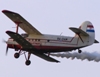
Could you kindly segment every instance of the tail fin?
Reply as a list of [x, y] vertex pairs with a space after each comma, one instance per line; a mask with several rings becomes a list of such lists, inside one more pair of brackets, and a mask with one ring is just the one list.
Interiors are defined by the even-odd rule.
[[93, 44], [95, 39], [95, 32], [93, 24], [89, 21], [84, 21], [86, 22], [83, 22], [79, 28], [85, 32], [89, 35], [89, 44]]

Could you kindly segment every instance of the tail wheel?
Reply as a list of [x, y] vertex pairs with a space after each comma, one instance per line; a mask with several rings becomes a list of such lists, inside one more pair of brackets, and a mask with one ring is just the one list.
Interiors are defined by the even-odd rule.
[[83, 50], [78, 50], [78, 53], [81, 53], [82, 51]]
[[31, 61], [30, 60], [26, 60], [25, 64], [27, 65], [27, 66], [31, 64]]
[[19, 58], [20, 54], [19, 53], [15, 53], [14, 56], [15, 58]]

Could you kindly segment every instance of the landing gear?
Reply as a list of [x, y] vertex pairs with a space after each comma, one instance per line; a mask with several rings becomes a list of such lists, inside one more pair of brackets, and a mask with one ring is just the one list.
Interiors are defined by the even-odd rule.
[[31, 64], [31, 61], [30, 60], [26, 60], [25, 64], [27, 65], [27, 66]]
[[27, 59], [26, 54], [24, 54], [25, 56], [26, 62], [25, 63], [27, 66], [31, 64], [31, 61], [29, 60], [31, 55], [31, 53], [28, 53], [28, 57]]
[[20, 54], [19, 53], [15, 53], [14, 56], [16, 59], [19, 58]]
[[16, 59], [19, 58], [21, 51], [20, 49], [19, 52], [15, 53], [14, 56]]
[[30, 59], [29, 61], [31, 54], [32, 53], [28, 52], [28, 56], [26, 56], [26, 52], [25, 51], [21, 51], [20, 49], [20, 51], [14, 54], [14, 56], [16, 59], [20, 57], [20, 55], [24, 54], [26, 60], [25, 63], [27, 66], [31, 64], [31, 63]]
[[81, 53], [82, 51], [83, 50], [78, 50], [78, 53]]

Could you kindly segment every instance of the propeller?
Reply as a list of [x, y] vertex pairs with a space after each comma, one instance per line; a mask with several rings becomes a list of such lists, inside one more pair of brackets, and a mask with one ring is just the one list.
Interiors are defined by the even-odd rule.
[[6, 56], [8, 53], [8, 45], [6, 48]]
[[3, 42], [6, 43], [8, 42], [3, 39]]
[[[8, 53], [8, 47], [9, 49], [8, 45], [7, 45], [6, 50], [6, 56]], [[3, 40], [3, 42], [7, 44], [7, 43], [7, 41]]]

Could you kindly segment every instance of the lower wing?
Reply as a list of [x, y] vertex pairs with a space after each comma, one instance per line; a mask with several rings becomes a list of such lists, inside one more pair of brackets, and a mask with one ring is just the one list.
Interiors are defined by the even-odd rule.
[[36, 51], [32, 52], [30, 50], [34, 49], [35, 50], [34, 46], [25, 39], [20, 35], [17, 33], [10, 31], [5, 32], [19, 44], [23, 47], [22, 48], [29, 50], [28, 52], [30, 52], [39, 57], [45, 60], [52, 62], [60, 62], [48, 56], [43, 53], [35, 52]]

